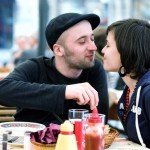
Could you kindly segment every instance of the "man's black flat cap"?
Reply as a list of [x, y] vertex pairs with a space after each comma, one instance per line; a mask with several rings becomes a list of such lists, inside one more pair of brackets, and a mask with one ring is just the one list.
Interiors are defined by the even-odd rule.
[[91, 25], [93, 30], [100, 24], [100, 19], [98, 15], [94, 14], [86, 14], [70, 13], [66, 13], [61, 15], [60, 15], [52, 19], [48, 24], [46, 28], [46, 29], [45, 33], [47, 42], [50, 48], [53, 50], [53, 46], [56, 42], [62, 33], [69, 28], [81, 21], [85, 20], [89, 21]]

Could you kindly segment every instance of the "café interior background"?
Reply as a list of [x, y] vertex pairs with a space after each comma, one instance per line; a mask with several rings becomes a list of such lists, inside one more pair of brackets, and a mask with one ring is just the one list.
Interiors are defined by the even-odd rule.
[[46, 43], [44, 33], [47, 22], [52, 18], [59, 14], [67, 12], [90, 13], [94, 13], [100, 16], [101, 20], [101, 26], [106, 26], [115, 21], [122, 19], [134, 17], [134, 18], [138, 18], [150, 20], [150, 1], [146, 0], [54, 0], [0, 0], [0, 66], [6, 65], [9, 60], [10, 62], [12, 52], [15, 50], [16, 44], [15, 40], [18, 36], [23, 35], [27, 36], [31, 34], [36, 32], [38, 36], [38, 50], [39, 54], [44, 54], [46, 47]]

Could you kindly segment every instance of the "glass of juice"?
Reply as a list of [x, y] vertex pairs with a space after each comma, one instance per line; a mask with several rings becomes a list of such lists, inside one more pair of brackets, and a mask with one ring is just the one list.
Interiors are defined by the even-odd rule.
[[86, 121], [84, 120], [85, 114], [89, 113], [89, 110], [85, 109], [69, 109], [68, 116], [69, 121], [73, 124], [74, 124], [74, 131], [76, 138], [78, 149], [79, 150], [84, 150], [85, 142], [85, 135]]

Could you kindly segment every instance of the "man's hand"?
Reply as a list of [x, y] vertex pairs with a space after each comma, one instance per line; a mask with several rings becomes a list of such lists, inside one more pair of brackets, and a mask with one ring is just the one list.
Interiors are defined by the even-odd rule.
[[98, 92], [87, 82], [86, 83], [82, 83], [69, 85], [66, 86], [65, 99], [72, 99], [76, 100], [79, 105], [82, 105], [89, 104], [92, 111], [98, 104], [99, 100], [98, 96]]

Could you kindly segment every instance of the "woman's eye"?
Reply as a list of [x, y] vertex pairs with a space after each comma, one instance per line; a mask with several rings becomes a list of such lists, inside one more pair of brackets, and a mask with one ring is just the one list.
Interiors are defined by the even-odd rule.
[[94, 38], [90, 38], [92, 39], [90, 40], [94, 42], [96, 40]]
[[110, 46], [107, 44], [104, 46], [108, 48]]

